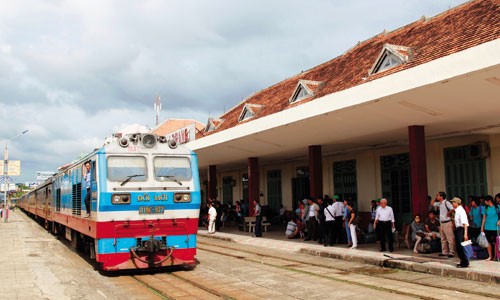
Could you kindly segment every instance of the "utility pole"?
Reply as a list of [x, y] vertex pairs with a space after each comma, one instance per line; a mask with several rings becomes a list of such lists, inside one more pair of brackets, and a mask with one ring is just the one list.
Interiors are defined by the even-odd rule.
[[7, 141], [5, 145], [4, 156], [4, 182], [5, 186], [4, 195], [4, 205], [3, 214], [4, 222], [8, 222], [8, 212], [7, 199], [7, 195], [9, 187], [8, 182], [8, 142], [28, 132], [28, 130], [24, 130], [24, 131], [9, 139]]
[[159, 115], [161, 108], [161, 100], [160, 96], [157, 96], [155, 101], [154, 103], [154, 107], [156, 114], [156, 125], [159, 125]]

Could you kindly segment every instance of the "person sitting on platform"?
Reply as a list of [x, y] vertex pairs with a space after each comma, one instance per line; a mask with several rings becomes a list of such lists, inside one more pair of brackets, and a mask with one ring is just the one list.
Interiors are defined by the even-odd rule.
[[[440, 237], [439, 230], [440, 224], [439, 220], [436, 218], [436, 214], [434, 211], [430, 211], [427, 218], [424, 223], [424, 235], [420, 234], [421, 235], [417, 234], [414, 249], [414, 253], [417, 248], [418, 245], [422, 242], [430, 242], [435, 240], [439, 240], [441, 236]], [[434, 252], [432, 248], [432, 242], [431, 245], [431, 252]]]
[[[417, 247], [423, 236], [425, 236], [424, 229], [424, 223], [422, 222], [420, 214], [416, 214], [413, 221], [410, 226], [411, 227], [411, 231], [412, 239], [415, 243], [414, 249], [414, 253], [418, 253], [417, 248]], [[418, 243], [417, 241], [418, 238]]]
[[285, 234], [288, 239], [295, 239], [300, 237], [301, 236], [301, 232], [299, 224], [300, 222], [298, 218], [294, 216], [293, 216], [291, 220], [289, 221], [287, 225]]

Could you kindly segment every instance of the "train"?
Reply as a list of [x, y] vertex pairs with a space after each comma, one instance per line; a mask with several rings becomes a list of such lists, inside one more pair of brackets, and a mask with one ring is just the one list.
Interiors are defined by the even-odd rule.
[[[201, 199], [197, 156], [193, 151], [171, 139], [149, 133], [136, 133], [108, 138], [102, 147], [98, 148], [74, 162], [59, 168], [58, 172], [31, 191], [18, 199], [17, 206], [45, 226], [47, 230], [68, 240], [69, 245], [78, 251], [87, 253], [102, 271], [135, 270], [150, 270], [173, 266], [195, 266], [196, 240]], [[85, 199], [89, 207], [87, 215]]]

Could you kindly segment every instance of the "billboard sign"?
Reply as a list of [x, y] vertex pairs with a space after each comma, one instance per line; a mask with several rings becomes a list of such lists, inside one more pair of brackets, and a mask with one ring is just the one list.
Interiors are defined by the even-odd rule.
[[36, 174], [36, 178], [37, 182], [42, 182], [51, 177], [56, 173], [52, 171], [37, 171]]
[[[7, 175], [10, 176], [20, 176], [20, 174], [21, 164], [19, 160], [9, 160], [8, 163], [8, 171]], [[5, 165], [4, 161], [2, 161], [0, 173], [0, 176], [4, 176], [4, 171]]]
[[174, 132], [170, 133], [166, 135], [167, 140], [174, 139], [179, 144], [184, 144], [189, 142], [190, 141], [195, 140], [195, 136], [196, 130], [194, 122], [193, 124], [189, 125], [178, 130]]

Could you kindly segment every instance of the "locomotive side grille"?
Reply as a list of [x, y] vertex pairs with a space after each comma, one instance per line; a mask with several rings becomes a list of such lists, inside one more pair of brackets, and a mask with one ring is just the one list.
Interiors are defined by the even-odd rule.
[[57, 189], [56, 190], [56, 211], [60, 211], [61, 209], [61, 189], [59, 188]]
[[72, 214], [75, 215], [81, 215], [81, 197], [82, 199], [81, 183], [76, 184], [72, 185]]

